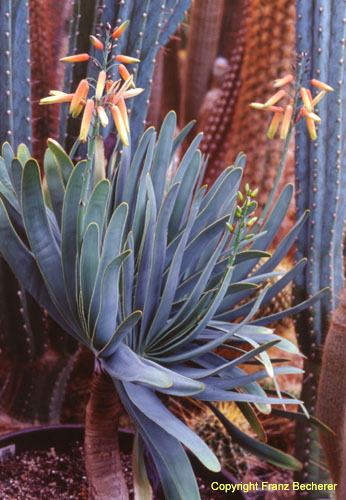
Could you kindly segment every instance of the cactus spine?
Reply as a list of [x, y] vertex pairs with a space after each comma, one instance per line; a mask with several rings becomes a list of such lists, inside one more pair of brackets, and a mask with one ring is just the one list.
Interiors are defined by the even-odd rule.
[[30, 147], [32, 139], [30, 94], [30, 44], [28, 0], [2, 0], [0, 4], [0, 65], [2, 72], [2, 76], [0, 80], [0, 142], [8, 141], [15, 149], [23, 141]]
[[[346, 95], [344, 83], [345, 64], [346, 4], [343, 0], [307, 2], [298, 0], [296, 8], [297, 30], [297, 53], [307, 52], [312, 59], [306, 78], [315, 78], [325, 81], [335, 89], [335, 93], [319, 105], [319, 113], [326, 118], [318, 134], [318, 140], [312, 142], [299, 126], [296, 135], [296, 204], [297, 218], [306, 209], [310, 210], [310, 222], [299, 235], [296, 247], [296, 259], [299, 260], [303, 255], [308, 257], [307, 267], [295, 280], [295, 295], [298, 302], [326, 286], [332, 287], [330, 297], [301, 314], [297, 319], [296, 329], [301, 350], [307, 357], [305, 369], [307, 373], [306, 382], [303, 387], [302, 397], [311, 413], [315, 411], [316, 388], [318, 380], [320, 351], [328, 326], [328, 316], [337, 304], [337, 298], [343, 286], [343, 273], [342, 242], [344, 230], [345, 208], [344, 199], [346, 184], [345, 133], [346, 118], [342, 116], [342, 110], [346, 104]], [[299, 427], [297, 435], [297, 455], [304, 458], [303, 478], [309, 476], [309, 480], [321, 480], [320, 472], [313, 463], [320, 460], [320, 451], [316, 435], [311, 434], [311, 429]]]

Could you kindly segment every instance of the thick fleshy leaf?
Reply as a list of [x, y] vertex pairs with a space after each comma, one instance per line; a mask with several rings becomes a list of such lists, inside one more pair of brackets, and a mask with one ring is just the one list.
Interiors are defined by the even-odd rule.
[[99, 353], [99, 357], [104, 357], [106, 358], [110, 356], [115, 352], [118, 347], [119, 343], [123, 341], [129, 334], [140, 319], [142, 315], [142, 311], [135, 311], [127, 317], [122, 322], [117, 328], [113, 334], [109, 341], [105, 346]]
[[147, 174], [147, 189], [148, 199], [146, 212], [145, 229], [143, 233], [142, 242], [139, 252], [139, 268], [137, 278], [135, 297], [135, 308], [143, 310], [146, 298], [151, 267], [151, 259], [154, 242], [157, 213], [157, 209], [154, 190], [150, 176]]
[[92, 338], [94, 348], [98, 351], [107, 345], [117, 327], [117, 316], [119, 305], [119, 279], [120, 269], [123, 262], [127, 257], [131, 250], [128, 250], [113, 259], [107, 266], [103, 274], [101, 284], [101, 289], [100, 306]]
[[128, 235], [125, 243], [124, 250], [130, 250], [131, 252], [126, 260], [123, 264], [122, 269], [122, 278], [121, 282], [122, 290], [122, 299], [123, 317], [127, 318], [126, 317], [131, 314], [133, 306], [132, 302], [133, 300], [133, 293], [135, 273], [134, 245], [133, 236], [132, 230]]
[[179, 133], [175, 138], [173, 142], [172, 153], [173, 156], [175, 154], [187, 135], [196, 123], [195, 119], [194, 121], [189, 122]]
[[133, 232], [136, 254], [140, 245], [142, 236], [146, 210], [147, 198], [147, 194], [146, 177], [150, 169], [155, 149], [156, 134], [153, 134], [150, 140], [146, 154], [138, 189], [137, 198], [135, 206], [134, 218], [133, 223]]
[[137, 432], [134, 439], [133, 453], [132, 457], [133, 471], [133, 476], [134, 490], [135, 500], [152, 500], [152, 489], [147, 475], [144, 454], [145, 449], [141, 435]]
[[[176, 349], [191, 342], [194, 338], [198, 337], [199, 332], [209, 323], [218, 307], [219, 304], [222, 299], [232, 277], [233, 267], [227, 271], [227, 272], [221, 285], [215, 296], [213, 301], [206, 313], [189, 334], [184, 336], [185, 337], [175, 344]], [[198, 347], [195, 347], [181, 352], [169, 354], [172, 349], [167, 349], [164, 359], [168, 363], [185, 361], [194, 357], [199, 356], [216, 348], [223, 344], [230, 336], [230, 331], [218, 338]], [[257, 299], [249, 315], [241, 322], [234, 326], [233, 334], [237, 332], [243, 325], [249, 322], [258, 309], [266, 294], [266, 289], [264, 289]]]
[[[41, 306], [45, 308], [54, 319], [67, 331], [73, 336], [79, 340], [81, 339], [78, 334], [69, 323], [69, 318], [65, 313], [61, 313], [54, 303], [48, 292], [46, 284], [41, 274], [36, 261], [33, 255], [22, 242], [15, 231], [10, 221], [2, 200], [0, 200], [0, 230], [2, 237], [0, 240], [0, 252], [25, 288], [37, 301]], [[20, 261], [20, 266], [17, 265]]]
[[154, 157], [151, 172], [151, 176], [155, 192], [156, 203], [159, 208], [162, 202], [164, 191], [167, 170], [170, 162], [173, 143], [173, 138], [176, 125], [176, 116], [175, 112], [169, 112], [163, 121], [157, 143]]
[[291, 316], [300, 312], [308, 307], [312, 306], [316, 302], [326, 297], [330, 294], [330, 289], [328, 287], [321, 290], [316, 294], [312, 297], [302, 302], [295, 306], [278, 313], [267, 316], [259, 319], [252, 322], [253, 325], [263, 325], [270, 324], [274, 322], [279, 321], [287, 316]]
[[242, 402], [238, 402], [237, 405], [240, 410], [252, 428], [256, 433], [258, 437], [261, 441], [266, 442], [266, 435], [262, 425], [256, 414], [252, 408], [250, 404]]
[[[264, 404], [268, 405], [277, 404], [275, 405], [283, 404], [281, 405], [290, 404], [299, 404], [303, 402], [295, 399], [281, 398], [276, 398], [268, 396], [261, 396], [253, 394], [244, 393], [216, 388], [214, 384], [206, 384], [205, 390], [195, 396], [190, 396], [196, 399], [207, 402], [210, 401], [223, 401], [248, 402]], [[265, 413], [270, 413], [266, 411]]]
[[270, 253], [259, 250], [248, 250], [241, 252], [237, 253], [234, 261], [234, 265], [238, 265], [247, 260], [263, 258], [267, 258], [272, 257]]
[[63, 205], [63, 209], [61, 227], [61, 256], [65, 288], [70, 308], [75, 318], [78, 318], [77, 294], [76, 271], [76, 264], [79, 251], [78, 245], [77, 226], [78, 216], [83, 182], [87, 163], [81, 160], [74, 169], [67, 183]]
[[196, 182], [200, 167], [201, 155], [199, 151], [195, 151], [194, 155], [189, 163], [189, 167], [185, 174], [180, 181], [180, 176], [176, 175], [177, 182], [181, 182], [179, 192], [177, 197], [169, 224], [168, 233], [168, 241], [171, 241], [173, 238], [186, 222], [188, 211], [193, 194], [195, 182]]
[[166, 375], [170, 377], [173, 383], [169, 388], [160, 389], [160, 392], [167, 394], [184, 397], [189, 396], [195, 395], [202, 391], [205, 386], [203, 382], [194, 379], [179, 373], [176, 369], [169, 369], [150, 360], [151, 359], [143, 358], [143, 363], [150, 367], [151, 366], [162, 371]]
[[23, 166], [25, 165], [26, 161], [33, 157], [32, 156], [29, 149], [26, 144], [22, 143], [18, 145], [17, 151], [17, 155], [18, 159], [22, 165]]
[[0, 156], [0, 181], [8, 190], [13, 191], [13, 188], [10, 176], [5, 163], [4, 159]]
[[99, 262], [93, 294], [89, 309], [88, 318], [89, 331], [92, 332], [99, 313], [101, 293], [101, 283], [105, 269], [109, 265], [112, 260], [120, 254], [123, 245], [124, 229], [128, 210], [127, 203], [122, 203], [113, 214], [106, 231], [101, 256]]
[[197, 303], [200, 299], [205, 289], [215, 264], [225, 243], [228, 238], [227, 234], [225, 233], [217, 248], [202, 272], [196, 285], [190, 293], [183, 305], [179, 309], [177, 314], [172, 319], [166, 329], [170, 331], [170, 336], [174, 335], [173, 328], [183, 329], [186, 325], [186, 320], [194, 309]]
[[100, 230], [100, 234], [102, 235], [104, 223], [110, 188], [110, 184], [108, 180], [104, 179], [97, 183], [92, 192], [88, 203], [84, 217], [83, 226], [86, 229], [91, 222], [96, 223]]
[[68, 314], [69, 309], [63, 276], [60, 251], [51, 230], [48, 220], [41, 187], [39, 168], [37, 164], [34, 160], [29, 160], [24, 167], [23, 176], [22, 198], [23, 216], [29, 242], [41, 272], [47, 285], [50, 295], [62, 314]]
[[191, 465], [184, 450], [179, 441], [169, 434], [161, 427], [148, 418], [131, 402], [121, 384], [115, 381], [117, 390], [127, 411], [139, 430], [146, 444], [155, 463], [166, 497], [172, 500], [200, 500], [197, 484]]
[[54, 213], [59, 226], [61, 227], [62, 212], [63, 202], [65, 192], [65, 188], [62, 181], [61, 176], [57, 167], [55, 158], [52, 152], [48, 149], [47, 149], [44, 156], [44, 170], [47, 182], [48, 189], [49, 195]]
[[299, 412], [295, 412], [273, 408], [273, 414], [281, 417], [293, 420], [297, 422], [301, 422], [304, 424], [310, 423], [314, 425], [330, 436], [336, 437], [336, 433], [328, 426], [316, 417], [310, 414], [309, 419], [305, 413]]
[[87, 321], [88, 313], [95, 283], [100, 253], [100, 232], [97, 224], [91, 223], [86, 229], [84, 238], [82, 243], [80, 261], [80, 281], [79, 286], [82, 294], [83, 302], [83, 316], [86, 322]]
[[231, 210], [234, 205], [236, 193], [237, 193], [242, 174], [241, 168], [235, 169], [229, 167], [227, 170], [227, 174], [218, 188], [208, 202], [204, 205], [206, 197], [201, 205], [201, 210], [197, 218], [192, 231], [191, 232], [191, 239], [195, 238], [206, 226], [212, 224], [217, 219], [230, 214]]
[[159, 329], [160, 330], [165, 324], [169, 316], [173, 302], [175, 290], [179, 279], [180, 270], [185, 248], [191, 228], [195, 220], [203, 194], [202, 190], [196, 194], [194, 201], [192, 205], [187, 225], [180, 240], [179, 244], [172, 260], [172, 263], [169, 270], [166, 282], [159, 306], [148, 333], [146, 337], [147, 344]]
[[128, 178], [127, 178], [123, 196], [123, 201], [129, 204], [130, 209], [130, 213], [131, 221], [133, 216], [132, 211], [135, 205], [135, 198], [136, 190], [138, 187], [138, 180], [139, 180], [143, 162], [151, 140], [154, 133], [154, 138], [156, 135], [153, 127], [151, 127], [146, 130], [141, 138], [131, 163]]
[[66, 186], [72, 171], [74, 167], [71, 159], [70, 158], [58, 142], [50, 138], [47, 142], [48, 147], [55, 157], [57, 162], [57, 165], [61, 174], [64, 185]]
[[[296, 263], [293, 268], [288, 271], [285, 275], [268, 287], [268, 291], [263, 305], [271, 300], [278, 295], [279, 292], [288, 284], [292, 281], [297, 274], [301, 272], [306, 263], [306, 259], [302, 259], [302, 260]], [[254, 302], [254, 299], [248, 301], [243, 305], [228, 312], [229, 307], [229, 303], [225, 300], [219, 309], [216, 318], [222, 321], [234, 321], [236, 318], [241, 317], [249, 312]], [[241, 298], [243, 299], [243, 295]]]
[[146, 292], [146, 296], [144, 304], [143, 315], [141, 329], [145, 330], [151, 321], [159, 305], [166, 253], [166, 243], [168, 223], [170, 218], [179, 189], [179, 184], [174, 184], [168, 191], [162, 204], [158, 215], [154, 234], [154, 238], [150, 263], [150, 270], [149, 279]]
[[11, 170], [12, 184], [15, 190], [18, 200], [22, 200], [21, 199], [22, 181], [23, 167], [19, 159], [15, 158], [12, 161], [11, 166]]
[[143, 361], [141, 357], [135, 353], [127, 346], [121, 343], [113, 354], [107, 358], [100, 358], [102, 364], [111, 377], [117, 380], [132, 382], [139, 382], [148, 384], [156, 388], [169, 388], [173, 383], [172, 379], [161, 371], [159, 365], [156, 369], [154, 366], [147, 366]]
[[8, 142], [4, 142], [2, 146], [2, 156], [5, 162], [5, 164], [9, 177], [11, 176], [11, 165], [12, 161], [15, 156], [14, 152], [11, 146]]
[[123, 383], [124, 387], [127, 394], [133, 404], [151, 420], [161, 427], [178, 440], [194, 453], [198, 459], [202, 462], [204, 466], [211, 470], [216, 471], [220, 471], [220, 465], [216, 457], [201, 439], [166, 408], [152, 391], [144, 387], [126, 382]]
[[260, 458], [276, 466], [295, 471], [297, 470], [301, 470], [302, 464], [293, 457], [274, 448], [258, 441], [252, 438], [241, 431], [234, 425], [213, 405], [209, 403], [209, 406], [226, 428], [233, 440], [239, 443], [243, 448], [259, 457]]

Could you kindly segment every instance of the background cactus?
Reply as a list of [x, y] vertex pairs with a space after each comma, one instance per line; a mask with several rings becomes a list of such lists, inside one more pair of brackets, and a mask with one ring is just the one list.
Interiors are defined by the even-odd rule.
[[[344, 282], [343, 253], [343, 236], [344, 235], [346, 174], [345, 137], [346, 116], [342, 112], [346, 104], [346, 92], [344, 82], [345, 67], [346, 3], [342, 0], [336, 0], [329, 2], [318, 1], [314, 3], [297, 0], [296, 12], [297, 53], [307, 52], [311, 60], [305, 79], [316, 78], [325, 81], [335, 89], [334, 93], [318, 105], [320, 115], [325, 117], [317, 140], [312, 142], [299, 125], [296, 134], [296, 206], [297, 216], [307, 209], [311, 210], [309, 223], [299, 237], [296, 246], [296, 260], [303, 255], [308, 256], [308, 266], [296, 279], [294, 292], [298, 301], [324, 286], [331, 286], [330, 296], [298, 316], [296, 326], [300, 346], [307, 359], [305, 365], [306, 374], [302, 395], [309, 411], [314, 413], [315, 408], [321, 349], [328, 327], [328, 319], [331, 312], [335, 307]], [[297, 430], [297, 455], [301, 457], [305, 456], [303, 470], [299, 479], [307, 477], [311, 480], [321, 480], [321, 472], [314, 464], [320, 461], [320, 451], [316, 435], [310, 433], [311, 428], [299, 426]], [[339, 405], [336, 400], [333, 407], [335, 411]]]
[[27, 144], [31, 149], [32, 137], [30, 92], [30, 38], [28, 5], [27, 0], [5, 0], [0, 2], [0, 66], [2, 70], [0, 81], [0, 143], [7, 141], [15, 148], [22, 142]]
[[66, 53], [66, 40], [65, 25], [68, 18], [72, 0], [60, 0], [58, 10], [53, 0], [29, 0], [30, 40], [30, 49], [31, 59], [30, 63], [31, 93], [32, 126], [33, 130], [32, 138], [33, 146], [32, 151], [34, 156], [42, 166], [47, 137], [56, 137], [58, 128], [59, 107], [40, 106], [39, 101], [43, 95], [48, 95], [49, 90], [56, 88], [61, 88], [63, 73], [63, 65], [59, 64], [58, 59]]
[[182, 100], [181, 107], [180, 120], [182, 124], [186, 123], [198, 117], [201, 104], [208, 89], [211, 76], [211, 72], [214, 61], [218, 53], [220, 33], [224, 9], [224, 0], [200, 0], [192, 3], [192, 7], [190, 13], [190, 19], [189, 34], [187, 46], [187, 58], [185, 63], [184, 82], [184, 94]]
[[[259, 200], [260, 206], [264, 205], [274, 181], [280, 160], [283, 147], [282, 141], [278, 138], [268, 141], [266, 132], [269, 116], [261, 116], [249, 107], [250, 102], [261, 101], [273, 93], [273, 80], [291, 72], [291, 65], [295, 60], [295, 0], [271, 0], [267, 1], [259, 0], [251, 0], [248, 12], [245, 39], [244, 58], [240, 74], [241, 85], [236, 103], [228, 141], [225, 145], [228, 149], [226, 156], [227, 162], [232, 161], [239, 148], [246, 150], [249, 163], [249, 168], [244, 181], [250, 182], [259, 187], [260, 191]], [[294, 176], [292, 167], [288, 176], [286, 171], [282, 180], [283, 184], [294, 181]], [[292, 155], [290, 162], [293, 167], [293, 160]]]
[[[346, 377], [345, 379], [346, 367], [346, 289], [344, 289], [340, 296], [339, 304], [331, 319], [331, 323], [323, 350], [321, 369], [318, 391], [317, 416], [324, 422], [334, 430], [335, 436], [326, 435], [325, 433], [321, 433], [321, 440], [333, 482], [340, 484], [344, 475], [344, 471], [342, 463], [346, 448], [346, 437], [344, 433], [346, 418]], [[339, 499], [345, 498], [345, 491], [340, 487], [338, 489]]]

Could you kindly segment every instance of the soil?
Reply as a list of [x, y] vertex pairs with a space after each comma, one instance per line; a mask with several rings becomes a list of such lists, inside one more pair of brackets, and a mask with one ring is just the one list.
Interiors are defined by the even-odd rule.
[[[47, 451], [27, 451], [15, 456], [7, 457], [0, 467], [0, 500], [43, 500], [51, 498], [55, 500], [88, 500], [88, 484], [84, 465], [83, 446], [77, 442], [72, 449], [67, 452], [58, 452], [53, 448]], [[211, 491], [209, 484], [198, 478], [199, 489], [202, 500], [224, 500], [226, 494]], [[123, 469], [129, 489], [130, 500], [134, 498], [132, 483], [132, 469], [131, 456], [127, 454], [122, 454]], [[155, 495], [154, 500], [163, 500], [162, 495]]]

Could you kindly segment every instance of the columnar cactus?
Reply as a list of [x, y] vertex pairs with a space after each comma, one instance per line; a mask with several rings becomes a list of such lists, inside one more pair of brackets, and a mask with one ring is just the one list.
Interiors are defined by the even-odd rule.
[[2, 73], [0, 81], [0, 143], [7, 141], [16, 148], [22, 141], [30, 146], [32, 139], [30, 94], [30, 52], [29, 13], [27, 0], [2, 0], [0, 4], [0, 65]]
[[[231, 49], [227, 55], [228, 65], [220, 90], [220, 94], [214, 102], [211, 101], [209, 107], [207, 102], [208, 96], [206, 96], [205, 109], [206, 120], [200, 115], [201, 127], [205, 134], [201, 146], [201, 151], [208, 156], [209, 159], [206, 174], [206, 182], [210, 184], [214, 181], [217, 176], [226, 166], [225, 156], [228, 143], [231, 124], [233, 120], [241, 84], [241, 71], [246, 44], [245, 39], [247, 28], [247, 24], [249, 17], [249, 1], [245, 0], [241, 2], [235, 2], [233, 11], [232, 22], [232, 28], [229, 37], [229, 45]], [[234, 158], [229, 163], [233, 162]]]
[[[259, 205], [264, 206], [275, 179], [282, 152], [282, 144], [279, 138], [269, 142], [265, 135], [269, 117], [248, 109], [250, 102], [263, 99], [263, 97], [270, 96], [273, 90], [272, 81], [290, 72], [295, 55], [295, 17], [294, 0], [251, 0], [248, 11], [245, 41], [244, 58], [240, 75], [241, 85], [237, 99], [228, 142], [226, 142], [226, 163], [232, 161], [239, 149], [246, 151], [249, 167], [243, 180], [254, 184], [260, 188]], [[283, 186], [286, 182], [293, 182], [294, 178], [293, 169], [287, 170], [293, 162], [287, 161], [285, 170]], [[215, 172], [209, 172], [212, 179], [225, 162], [225, 156], [219, 158], [223, 161], [215, 163]], [[259, 137], [264, 141], [261, 145]]]
[[191, 10], [189, 35], [187, 49], [187, 55], [186, 68], [184, 76], [184, 90], [181, 113], [181, 122], [185, 123], [198, 117], [200, 106], [207, 91], [210, 79], [213, 62], [218, 53], [219, 38], [220, 34], [224, 7], [224, 0], [201, 0], [193, 3]]
[[43, 107], [39, 105], [40, 98], [52, 88], [59, 88], [63, 67], [57, 63], [58, 56], [62, 57], [61, 51], [63, 47], [64, 23], [68, 15], [70, 0], [63, 0], [59, 1], [59, 10], [51, 0], [29, 0], [30, 40], [31, 63], [30, 67], [31, 79], [31, 97], [33, 137], [33, 154], [42, 166], [47, 137], [57, 137], [57, 130], [59, 111], [57, 107]]
[[[296, 257], [298, 261], [303, 255], [308, 257], [308, 263], [304, 271], [295, 279], [295, 293], [297, 300], [310, 296], [315, 291], [327, 285], [331, 287], [330, 296], [299, 316], [297, 320], [297, 330], [300, 347], [307, 358], [305, 367], [307, 374], [302, 396], [309, 410], [314, 413], [321, 347], [328, 325], [328, 317], [337, 304], [337, 299], [344, 282], [343, 259], [343, 242], [345, 211], [346, 166], [345, 147], [345, 133], [346, 117], [341, 114], [346, 104], [346, 93], [344, 83], [345, 68], [346, 4], [343, 0], [309, 2], [298, 0], [296, 8], [297, 38], [297, 53], [307, 52], [311, 59], [311, 63], [305, 78], [317, 78], [327, 82], [336, 90], [332, 96], [319, 104], [319, 114], [328, 118], [319, 132], [317, 140], [311, 141], [298, 125], [296, 136], [296, 208], [298, 217], [305, 209], [310, 209], [310, 223], [298, 237]], [[297, 450], [299, 456], [312, 457], [304, 460], [303, 478], [309, 475], [310, 480], [318, 479], [319, 472], [313, 464], [319, 457], [319, 449], [315, 442], [315, 436], [310, 434], [310, 429], [298, 427]]]
[[[346, 436], [344, 432], [346, 420], [346, 330], [346, 289], [344, 289], [340, 297], [340, 302], [331, 319], [331, 323], [326, 340], [324, 345], [320, 378], [319, 382], [317, 410], [318, 417], [331, 427], [335, 433], [334, 437], [321, 432], [321, 440], [332, 479], [336, 483], [340, 484], [345, 469], [343, 468], [346, 464], [342, 465], [343, 456], [346, 452]], [[339, 498], [345, 498], [345, 489], [342, 496], [339, 489]]]

